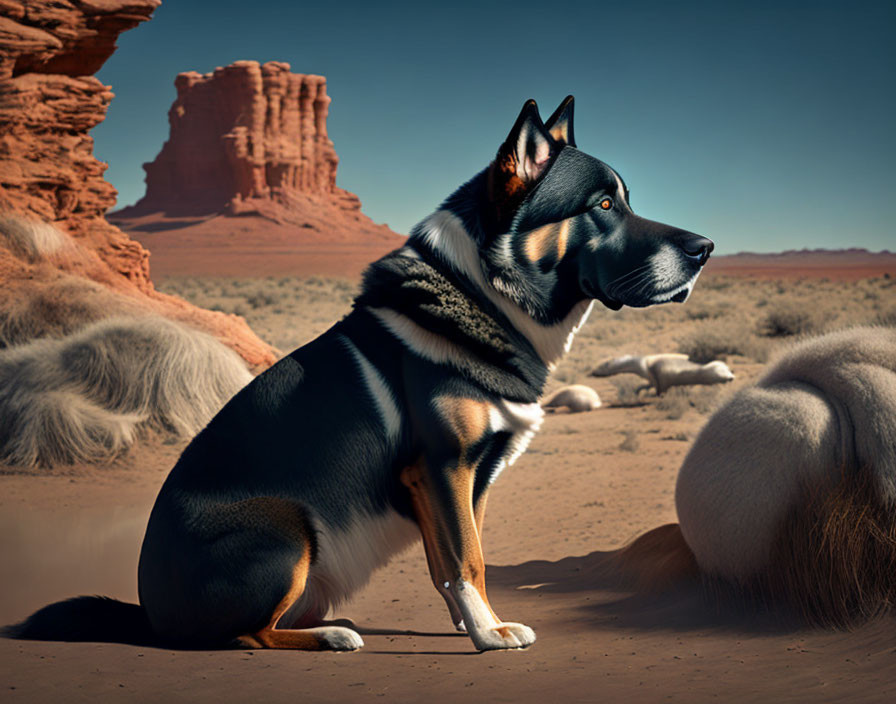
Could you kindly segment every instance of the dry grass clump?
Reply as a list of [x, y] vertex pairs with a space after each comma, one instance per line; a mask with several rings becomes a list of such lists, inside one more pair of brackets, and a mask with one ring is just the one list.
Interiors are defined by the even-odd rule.
[[41, 339], [0, 351], [0, 463], [29, 467], [100, 461], [113, 458], [131, 446], [144, 429], [187, 438], [200, 430], [231, 396], [253, 378], [240, 356], [209, 335], [155, 315], [136, 318], [114, 318], [94, 323], [73, 334], [59, 339]]
[[689, 396], [688, 389], [681, 387], [675, 387], [661, 397], [660, 397], [656, 404], [656, 408], [664, 413], [665, 417], [671, 420], [678, 420], [692, 407]]
[[623, 431], [623, 441], [619, 444], [619, 449], [624, 451], [633, 453], [639, 450], [640, 446], [640, 441], [638, 437], [638, 434], [635, 430], [629, 429]]
[[896, 327], [896, 307], [883, 311], [879, 311], [872, 321], [875, 324], [891, 327]]
[[97, 283], [81, 277], [64, 275], [52, 281], [33, 284], [28, 291], [16, 296], [9, 296], [0, 303], [0, 348], [23, 344], [35, 339], [49, 337], [58, 338], [72, 333], [91, 323], [101, 320], [111, 315], [134, 315], [141, 309], [132, 300]]
[[686, 318], [692, 320], [703, 320], [720, 318], [725, 316], [727, 312], [725, 308], [719, 305], [714, 305], [699, 304], [695, 305], [686, 306], [684, 313]]
[[17, 215], [1, 215], [0, 220], [0, 245], [9, 250], [16, 256], [30, 262], [39, 261], [63, 250], [73, 248], [73, 244], [67, 235], [63, 233], [51, 224], [45, 222], [28, 220]]
[[677, 420], [684, 416], [692, 408], [702, 415], [708, 415], [717, 407], [719, 399], [719, 389], [710, 387], [675, 387], [660, 397], [655, 405], [669, 420]]
[[616, 389], [616, 401], [611, 405], [619, 407], [630, 407], [643, 405], [644, 401], [640, 397], [638, 390], [644, 386], [644, 382], [639, 378], [636, 380], [629, 376], [611, 378], [610, 381]]
[[348, 311], [360, 285], [356, 282], [340, 279], [318, 277], [271, 276], [262, 278], [184, 277], [167, 278], [156, 286], [166, 293], [179, 296], [201, 307], [242, 316], [258, 335], [286, 353], [291, 351], [321, 334]]
[[761, 343], [749, 330], [739, 326], [731, 325], [721, 325], [713, 323], [702, 325], [694, 330], [691, 334], [678, 340], [678, 351], [687, 355], [693, 361], [701, 364], [725, 358], [730, 355], [737, 355], [763, 361], [767, 358], [767, 351]]
[[780, 337], [810, 334], [820, 331], [822, 325], [821, 314], [816, 310], [810, 309], [804, 305], [793, 303], [785, 303], [768, 311], [760, 322], [759, 333], [767, 337]]

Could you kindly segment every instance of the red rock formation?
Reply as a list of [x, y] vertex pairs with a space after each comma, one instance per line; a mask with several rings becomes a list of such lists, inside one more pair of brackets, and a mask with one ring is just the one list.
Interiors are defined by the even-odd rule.
[[87, 133], [103, 119], [113, 93], [92, 75], [114, 51], [117, 35], [147, 19], [161, 0], [84, 0], [32, 1], [0, 0], [0, 203], [0, 209], [24, 212], [40, 220], [53, 222], [99, 253], [103, 260], [145, 292], [150, 289], [147, 251], [104, 220], [104, 212], [115, 204], [116, 190], [102, 178], [107, 166], [93, 156], [93, 141]]
[[103, 120], [113, 93], [92, 75], [114, 51], [118, 34], [148, 19], [161, 0], [0, 0], [0, 213], [18, 213], [30, 219], [51, 223], [73, 239], [73, 247], [59, 249], [78, 255], [33, 261], [21, 258], [0, 240], [0, 279], [8, 299], [27, 295], [30, 287], [70, 275], [88, 277], [135, 301], [143, 308], [189, 322], [212, 333], [234, 347], [255, 367], [264, 367], [274, 360], [273, 350], [255, 336], [241, 319], [203, 310], [155, 291], [149, 277], [148, 251], [105, 220], [104, 213], [115, 203], [116, 190], [102, 178], [107, 166], [95, 158], [89, 130]]
[[[288, 63], [239, 61], [208, 74], [185, 72], [176, 77], [177, 98], [169, 111], [170, 136], [153, 162], [146, 164], [146, 195], [134, 206], [112, 214], [114, 220], [133, 233], [179, 230], [167, 236], [147, 235], [141, 238], [157, 252], [182, 245], [173, 239], [179, 235], [196, 240], [198, 220], [180, 220], [172, 225], [170, 218], [216, 217], [214, 226], [221, 239], [238, 231], [239, 241], [263, 248], [267, 242], [280, 251], [291, 243], [377, 243], [381, 249], [397, 246], [402, 242], [389, 228], [376, 225], [360, 212], [360, 199], [335, 185], [338, 158], [327, 133], [326, 123], [330, 104], [324, 76], [292, 74]], [[238, 225], [228, 228], [226, 216], [240, 216]]]
[[336, 186], [337, 155], [325, 129], [330, 103], [324, 77], [291, 73], [288, 63], [240, 61], [207, 74], [185, 72], [176, 77], [177, 98], [169, 111], [170, 136], [153, 162], [145, 164], [147, 193], [136, 205], [111, 214], [110, 219], [153, 250], [155, 270], [170, 274], [195, 273], [229, 275], [242, 273], [358, 276], [368, 262], [403, 244], [403, 237], [363, 215], [358, 197]]
[[144, 211], [162, 209], [188, 215], [231, 208], [244, 211], [246, 200], [261, 199], [288, 204], [288, 195], [293, 192], [339, 195], [335, 182], [338, 158], [325, 130], [329, 101], [323, 76], [292, 74], [287, 63], [271, 62], [261, 65], [253, 61], [240, 61], [206, 75], [188, 71], [176, 77], [177, 98], [169, 111], [170, 137], [155, 160], [145, 165], [147, 190], [137, 209]]

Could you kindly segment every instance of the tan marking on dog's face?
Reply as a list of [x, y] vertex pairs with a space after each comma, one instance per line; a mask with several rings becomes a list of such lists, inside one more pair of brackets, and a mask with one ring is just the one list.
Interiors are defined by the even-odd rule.
[[566, 252], [568, 243], [568, 238], [571, 225], [571, 218], [561, 221], [557, 239], [557, 257], [558, 261], [562, 260]]
[[526, 237], [524, 248], [525, 256], [532, 262], [536, 262], [543, 258], [551, 249], [559, 229], [554, 222], [531, 231]]
[[551, 223], [538, 228], [530, 232], [526, 237], [524, 248], [525, 255], [529, 261], [534, 262], [539, 261], [549, 254], [552, 250], [556, 253], [558, 261], [563, 258], [567, 250], [569, 233], [571, 225], [571, 220], [567, 219], [557, 223]]

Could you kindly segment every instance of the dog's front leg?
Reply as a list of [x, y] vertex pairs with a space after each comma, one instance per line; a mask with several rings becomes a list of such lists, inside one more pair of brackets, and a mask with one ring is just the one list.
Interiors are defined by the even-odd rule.
[[473, 471], [461, 465], [431, 473], [423, 462], [403, 470], [401, 480], [409, 489], [414, 510], [420, 527], [432, 579], [436, 587], [444, 595], [454, 620], [459, 614], [476, 648], [480, 650], [518, 648], [528, 646], [535, 641], [535, 632], [524, 624], [501, 621], [490, 607], [485, 590], [485, 568], [480, 539], [481, 511], [477, 518], [473, 506]]

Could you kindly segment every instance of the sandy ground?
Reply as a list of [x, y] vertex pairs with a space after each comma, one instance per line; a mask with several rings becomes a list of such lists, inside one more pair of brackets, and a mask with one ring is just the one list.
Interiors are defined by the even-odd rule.
[[123, 219], [114, 215], [109, 218], [151, 252], [151, 269], [154, 281], [170, 276], [201, 275], [236, 276], [240, 277], [293, 274], [305, 276], [320, 275], [357, 278], [367, 264], [403, 244], [406, 239], [383, 226], [376, 225], [361, 215], [327, 210], [324, 219], [313, 209], [309, 209], [305, 226], [274, 222], [256, 215], [230, 216], [165, 217], [159, 214]]
[[[549, 384], [589, 383], [607, 403], [592, 414], [551, 414], [526, 454], [502, 476], [490, 495], [484, 535], [491, 602], [502, 618], [525, 622], [536, 629], [539, 641], [525, 651], [476, 654], [467, 638], [453, 633], [444, 605], [430, 583], [421, 546], [415, 546], [372, 577], [370, 585], [334, 615], [353, 619], [363, 630], [366, 648], [354, 654], [258, 651], [181, 651], [121, 645], [25, 642], [0, 639], [0, 701], [322, 701], [360, 701], [382, 697], [389, 701], [776, 701], [892, 701], [896, 693], [896, 630], [890, 617], [847, 633], [798, 628], [761, 614], [736, 614], [703, 598], [697, 584], [686, 581], [661, 590], [632, 586], [613, 553], [641, 533], [675, 521], [673, 486], [680, 461], [711, 409], [762, 371], [762, 363], [780, 342], [757, 334], [769, 310], [812, 302], [825, 308], [822, 325], [849, 324], [889, 316], [896, 305], [896, 289], [887, 278], [841, 282], [749, 282], [711, 278], [701, 282], [688, 305], [614, 314], [598, 310]], [[0, 483], [0, 623], [11, 623], [49, 602], [79, 594], [101, 593], [132, 601], [136, 598], [136, 563], [142, 533], [156, 490], [184, 444], [149, 444], [107, 467], [60, 469], [39, 474], [3, 473]], [[320, 280], [171, 279], [161, 285], [205, 304], [242, 305], [251, 324], [285, 350], [315, 336], [346, 310], [353, 284]], [[738, 377], [731, 385], [636, 399], [629, 379], [589, 379], [586, 372], [607, 354], [678, 350], [721, 326], [743, 349], [725, 355]]]

